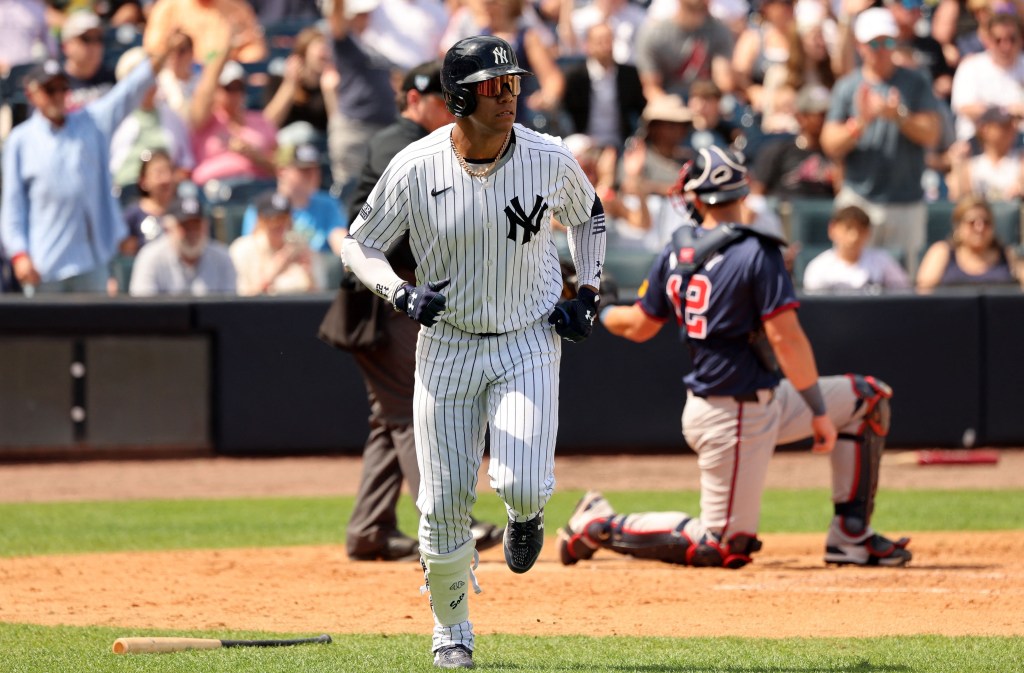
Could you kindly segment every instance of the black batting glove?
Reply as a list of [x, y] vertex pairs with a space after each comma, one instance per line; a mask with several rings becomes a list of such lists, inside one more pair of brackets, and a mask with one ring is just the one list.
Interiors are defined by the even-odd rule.
[[414, 286], [407, 283], [397, 290], [393, 300], [393, 304], [396, 310], [406, 313], [411, 318], [428, 327], [433, 326], [444, 312], [446, 305], [446, 297], [438, 291], [450, 284], [450, 278], [439, 281], [429, 282], [424, 286]]
[[597, 308], [599, 301], [599, 297], [596, 292], [588, 287], [584, 286], [579, 289], [576, 297], [558, 304], [547, 321], [554, 326], [556, 333], [567, 341], [575, 343], [581, 342], [589, 336], [592, 330], [594, 321], [597, 316]]

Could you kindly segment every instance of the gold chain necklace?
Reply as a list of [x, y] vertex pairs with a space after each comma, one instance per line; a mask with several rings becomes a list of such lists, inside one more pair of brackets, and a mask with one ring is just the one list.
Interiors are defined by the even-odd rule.
[[451, 146], [458, 162], [465, 172], [472, 177], [477, 178], [485, 178], [494, 168], [505, 152], [509, 144], [511, 136], [511, 128], [505, 138], [502, 146], [494, 160], [487, 166], [479, 170], [474, 170], [470, 168], [467, 162], [460, 153], [457, 148], [454, 139], [454, 131], [450, 137]]

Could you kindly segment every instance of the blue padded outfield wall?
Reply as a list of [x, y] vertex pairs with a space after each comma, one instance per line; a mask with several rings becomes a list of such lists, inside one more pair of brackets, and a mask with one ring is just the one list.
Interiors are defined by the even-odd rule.
[[[0, 458], [187, 451], [241, 455], [359, 452], [367, 433], [368, 407], [361, 378], [351, 357], [320, 342], [314, 334], [331, 299], [330, 295], [300, 298], [162, 300], [2, 297], [0, 306]], [[992, 291], [872, 297], [803, 297], [800, 315], [823, 374], [869, 373], [888, 381], [896, 391], [891, 447], [958, 447], [967, 429], [974, 429], [978, 444], [1024, 447], [1024, 293]], [[671, 323], [651, 342], [636, 345], [598, 330], [587, 343], [565, 344], [561, 378], [559, 452], [673, 452], [686, 450], [679, 428], [684, 395], [681, 379], [689, 362]]]

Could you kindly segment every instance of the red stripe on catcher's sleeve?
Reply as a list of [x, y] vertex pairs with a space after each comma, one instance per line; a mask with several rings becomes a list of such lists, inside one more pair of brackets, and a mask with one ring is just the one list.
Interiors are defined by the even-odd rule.
[[793, 301], [776, 308], [772, 311], [761, 316], [763, 320], [768, 320], [785, 311], [797, 309], [800, 305], [799, 301]]
[[647, 317], [660, 323], [664, 323], [669, 319], [654, 315], [647, 311], [642, 302], [642, 300], [637, 300], [634, 305], [638, 306], [641, 310]]

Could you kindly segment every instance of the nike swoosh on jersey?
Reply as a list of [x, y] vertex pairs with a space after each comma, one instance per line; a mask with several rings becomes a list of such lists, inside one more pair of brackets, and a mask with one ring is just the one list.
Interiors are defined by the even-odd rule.
[[435, 197], [441, 194], [450, 189], [451, 189], [451, 186], [447, 186], [439, 190], [435, 188], [431, 189], [431, 196]]

